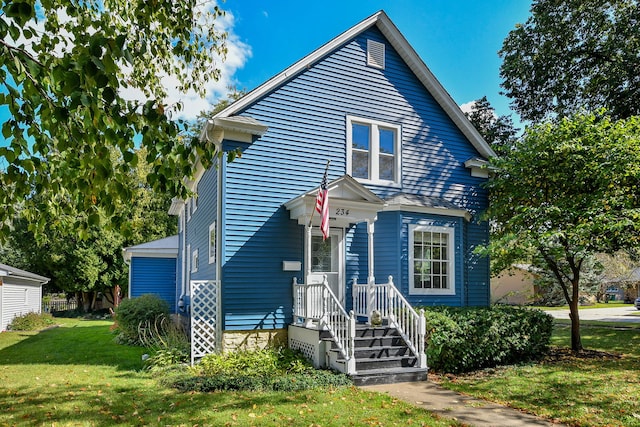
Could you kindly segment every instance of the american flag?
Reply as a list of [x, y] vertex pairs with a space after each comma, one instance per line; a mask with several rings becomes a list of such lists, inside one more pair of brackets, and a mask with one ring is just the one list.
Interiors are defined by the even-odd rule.
[[327, 180], [328, 164], [327, 166], [317, 196], [315, 210], [320, 214], [321, 218], [321, 222], [320, 229], [323, 235], [323, 240], [326, 240], [329, 234], [329, 201], [327, 185]]

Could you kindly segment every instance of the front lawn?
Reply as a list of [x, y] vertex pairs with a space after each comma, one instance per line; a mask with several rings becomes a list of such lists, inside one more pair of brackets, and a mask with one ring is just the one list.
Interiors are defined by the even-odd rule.
[[143, 369], [142, 355], [145, 349], [114, 344], [109, 321], [74, 320], [61, 320], [63, 326], [41, 332], [8, 332], [0, 334], [0, 399], [0, 425], [112, 426], [117, 425], [282, 426], [312, 426], [376, 425], [395, 426], [415, 425], [440, 426], [458, 425], [454, 421], [439, 419], [428, 412], [383, 394], [365, 392], [354, 387], [293, 393], [279, 392], [260, 393], [252, 392], [181, 393], [173, 389], [163, 387]]
[[591, 350], [583, 357], [575, 357], [567, 350], [570, 346], [570, 325], [556, 324], [552, 341], [556, 347], [543, 363], [491, 369], [443, 380], [443, 385], [447, 388], [480, 398], [497, 402], [563, 423], [574, 426], [640, 426], [640, 381], [638, 376], [640, 372], [640, 328], [619, 329], [610, 327], [595, 327], [591, 321], [591, 326], [582, 328], [582, 341], [585, 348]]

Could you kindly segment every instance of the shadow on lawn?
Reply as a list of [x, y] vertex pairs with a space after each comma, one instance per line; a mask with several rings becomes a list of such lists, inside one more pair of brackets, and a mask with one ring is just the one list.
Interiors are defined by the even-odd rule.
[[147, 387], [93, 383], [84, 385], [75, 384], [66, 386], [63, 380], [61, 384], [37, 387], [13, 388], [0, 396], [0, 407], [6, 408], [0, 415], [0, 424], [26, 423], [34, 425], [46, 424], [108, 426], [123, 425], [191, 425], [212, 423], [218, 425], [259, 408], [258, 411], [273, 411], [281, 405], [297, 406], [309, 403], [313, 392], [292, 394], [284, 392], [278, 393], [180, 393], [157, 386], [150, 380]]
[[62, 327], [54, 328], [42, 331], [34, 335], [17, 332], [6, 332], [12, 334], [20, 334], [25, 338], [16, 343], [0, 349], [0, 364], [8, 365], [13, 364], [67, 364], [74, 365], [78, 364], [112, 366], [120, 370], [134, 370], [142, 368], [141, 356], [147, 351], [143, 348], [120, 345], [114, 342], [115, 335], [109, 330], [109, 324], [90, 326]]

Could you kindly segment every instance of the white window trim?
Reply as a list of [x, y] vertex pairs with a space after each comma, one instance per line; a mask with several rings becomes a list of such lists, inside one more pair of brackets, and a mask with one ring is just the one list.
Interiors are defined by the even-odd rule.
[[[408, 267], [409, 275], [409, 295], [456, 295], [455, 245], [455, 227], [434, 226], [415, 224], [409, 225], [409, 263]], [[424, 289], [414, 288], [414, 274], [413, 270], [414, 260], [414, 231], [445, 233], [449, 235], [448, 259], [449, 261], [448, 270], [450, 273], [448, 275], [449, 289]]]
[[193, 250], [192, 255], [191, 272], [194, 273], [198, 271], [199, 261], [199, 253], [198, 249], [194, 249], [196, 250]]
[[[217, 238], [216, 221], [215, 221], [210, 224], [209, 228], [208, 239], [208, 261], [210, 265], [216, 263], [217, 251], [217, 241], [216, 243]], [[215, 233], [212, 240], [211, 236], [212, 230]], [[213, 251], [213, 256], [212, 254]]]
[[185, 204], [186, 220], [188, 222], [190, 221], [191, 217], [191, 198], [189, 198]]
[[194, 214], [198, 208], [198, 195], [197, 193], [192, 197], [191, 202], [192, 200], [192, 214]]
[[[352, 124], [356, 123], [371, 127], [369, 158], [370, 162], [369, 166], [370, 174], [370, 179], [358, 178], [354, 178], [359, 182], [378, 185], [393, 186], [400, 186], [402, 173], [401, 168], [401, 164], [402, 130], [401, 126], [379, 121], [347, 115], [346, 120], [347, 142], [346, 140], [347, 152], [346, 166], [348, 175], [352, 175]], [[395, 176], [394, 180], [383, 180], [379, 179], [379, 157], [380, 153], [379, 146], [379, 128], [384, 128], [393, 130], [396, 134], [395, 148], [395, 163], [394, 167], [395, 171]]]

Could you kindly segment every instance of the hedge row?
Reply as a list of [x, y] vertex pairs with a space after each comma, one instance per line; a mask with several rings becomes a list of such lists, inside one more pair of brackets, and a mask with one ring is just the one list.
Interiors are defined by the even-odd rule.
[[548, 352], [553, 325], [553, 318], [540, 310], [508, 306], [495, 306], [488, 308], [453, 308], [449, 307], [425, 308], [425, 314], [427, 329], [426, 345], [428, 365], [434, 371], [456, 373], [467, 372], [479, 369], [540, 359]]

